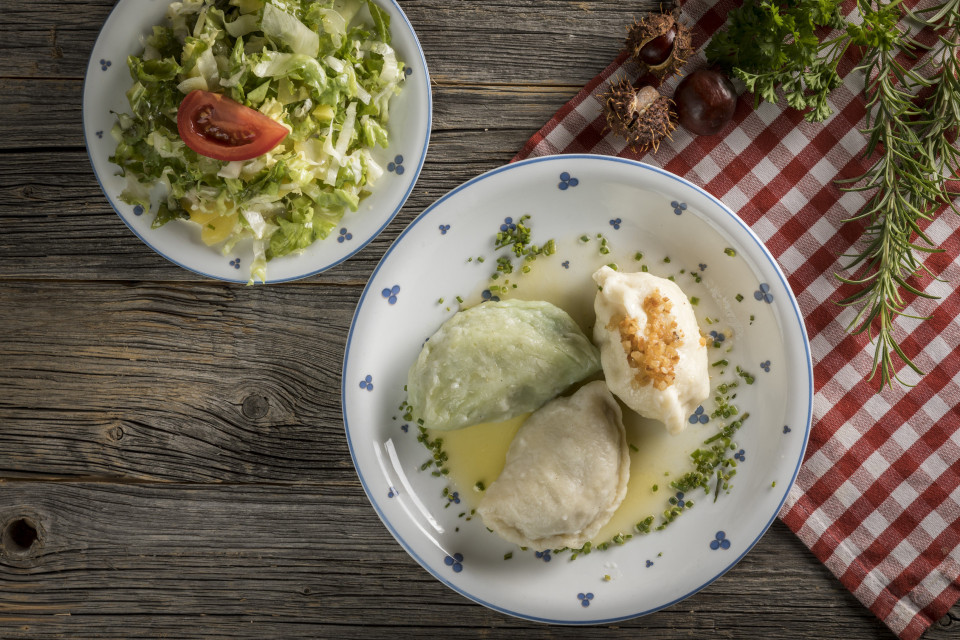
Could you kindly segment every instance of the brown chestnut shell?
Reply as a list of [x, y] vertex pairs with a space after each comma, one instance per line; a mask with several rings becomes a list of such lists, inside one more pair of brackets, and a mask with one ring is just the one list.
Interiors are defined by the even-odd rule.
[[627, 143], [635, 152], [640, 153], [652, 148], [655, 153], [661, 141], [675, 130], [676, 123], [670, 106], [672, 102], [651, 86], [644, 86], [637, 91], [629, 80], [624, 79], [610, 85], [608, 91], [597, 96], [603, 106], [603, 113], [609, 130], [625, 139]]
[[[661, 78], [678, 71], [693, 53], [692, 40], [690, 29], [672, 15], [663, 13], [649, 13], [629, 26], [625, 46], [631, 56], [641, 68], [642, 72], [650, 72]], [[658, 63], [650, 64], [656, 60], [662, 60]]]

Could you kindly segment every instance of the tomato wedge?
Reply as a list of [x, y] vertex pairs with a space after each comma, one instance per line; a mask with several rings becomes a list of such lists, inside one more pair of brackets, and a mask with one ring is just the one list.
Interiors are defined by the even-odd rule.
[[179, 135], [187, 146], [201, 155], [223, 161], [247, 160], [260, 156], [277, 146], [288, 135], [288, 130], [282, 125], [256, 110], [243, 105], [221, 94], [195, 89], [185, 97], [178, 108], [177, 121]]

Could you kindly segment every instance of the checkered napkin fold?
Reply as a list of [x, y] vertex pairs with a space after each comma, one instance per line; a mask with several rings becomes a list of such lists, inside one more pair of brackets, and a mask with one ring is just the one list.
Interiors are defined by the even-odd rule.
[[[596, 153], [640, 160], [686, 178], [716, 196], [748, 223], [781, 264], [805, 318], [813, 356], [815, 387], [813, 426], [805, 462], [779, 516], [842, 583], [903, 640], [915, 640], [960, 598], [960, 287], [960, 218], [947, 210], [924, 228], [942, 252], [928, 255], [922, 261], [941, 280], [921, 279], [915, 285], [938, 299], [913, 298], [905, 313], [930, 319], [918, 320], [900, 316], [894, 335], [909, 357], [926, 373], [921, 379], [908, 370], [899, 373], [917, 386], [879, 389], [879, 377], [870, 381], [874, 349], [865, 336], [851, 336], [844, 330], [856, 312], [835, 303], [854, 291], [833, 276], [844, 273], [842, 255], [856, 251], [864, 225], [842, 222], [860, 210], [867, 197], [860, 192], [841, 192], [834, 180], [860, 175], [869, 165], [865, 160], [863, 77], [851, 56], [839, 66], [845, 84], [833, 92], [830, 102], [835, 114], [824, 123], [808, 124], [798, 112], [764, 102], [754, 111], [752, 95], [741, 95], [733, 121], [715, 136], [694, 137], [680, 127], [655, 153], [635, 154], [620, 139], [606, 133], [598, 95], [623, 76], [633, 80], [640, 74], [623, 53], [530, 139], [515, 159], [563, 153]], [[722, 27], [734, 0], [698, 0], [683, 5], [683, 21], [694, 26], [694, 43], [700, 50], [710, 35]], [[700, 52], [683, 69], [688, 72], [706, 64]], [[671, 96], [676, 77], [661, 88]]]

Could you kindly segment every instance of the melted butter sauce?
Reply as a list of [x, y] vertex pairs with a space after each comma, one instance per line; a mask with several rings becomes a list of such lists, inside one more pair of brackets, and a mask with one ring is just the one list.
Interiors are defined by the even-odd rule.
[[[658, 516], [669, 506], [667, 500], [676, 493], [669, 486], [670, 480], [683, 474], [689, 465], [688, 456], [712, 431], [701, 425], [692, 425], [679, 435], [671, 436], [661, 423], [643, 418], [621, 405], [630, 452], [631, 463], [627, 494], [617, 511], [592, 541], [594, 545], [611, 539], [619, 533], [628, 534], [635, 533], [635, 524], [650, 515]], [[476, 486], [478, 482], [488, 488], [503, 470], [506, 454], [515, 435], [529, 414], [524, 414], [505, 422], [480, 424], [449, 432], [429, 431], [430, 438], [443, 438], [443, 449], [447, 454], [448, 479], [461, 499], [461, 511], [469, 513], [480, 500], [481, 490]]]
[[[616, 264], [622, 272], [641, 271], [641, 265], [647, 265], [649, 272], [660, 277], [672, 276], [688, 296], [700, 298], [694, 308], [702, 334], [708, 334], [719, 318], [730, 319], [728, 301], [718, 298], [715, 289], [706, 282], [697, 282], [691, 271], [697, 265], [678, 265], [663, 261], [668, 256], [644, 254], [641, 260], [635, 260], [635, 252], [602, 255], [598, 252], [599, 240], [592, 238], [588, 243], [573, 239], [557, 243], [557, 253], [552, 256], [541, 256], [530, 264], [532, 270], [525, 274], [513, 273], [486, 284], [506, 285], [507, 293], [497, 292], [498, 297], [548, 301], [566, 311], [591, 339], [595, 316], [593, 304], [597, 288], [590, 275], [605, 264]], [[659, 524], [661, 514], [671, 506], [667, 501], [677, 493], [668, 485], [672, 479], [678, 478], [691, 469], [689, 454], [717, 430], [714, 425], [691, 424], [680, 434], [670, 435], [662, 423], [642, 417], [621, 404], [631, 463], [627, 494], [617, 511], [591, 542], [595, 545], [608, 541], [618, 534], [636, 534], [635, 525], [649, 516], [656, 517], [651, 529]], [[488, 488], [503, 471], [507, 449], [529, 413], [504, 422], [480, 424], [454, 431], [428, 431], [430, 438], [442, 438], [447, 457], [448, 480], [461, 500], [460, 510], [468, 514], [475, 508], [482, 494], [476, 483]], [[724, 356], [731, 346], [727, 340], [722, 349], [710, 348], [710, 363]], [[469, 297], [467, 306], [481, 302], [481, 292]], [[711, 369], [712, 392], [718, 383]], [[737, 332], [726, 325], [724, 331], [731, 335]], [[706, 500], [705, 494], [685, 497]], [[574, 393], [576, 386], [564, 394]]]

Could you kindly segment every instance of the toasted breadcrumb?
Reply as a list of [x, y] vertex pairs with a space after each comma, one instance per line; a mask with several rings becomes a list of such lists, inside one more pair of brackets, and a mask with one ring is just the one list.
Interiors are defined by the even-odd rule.
[[674, 383], [676, 375], [676, 368], [680, 358], [678, 350], [683, 345], [683, 335], [676, 322], [670, 314], [673, 304], [657, 290], [643, 300], [643, 309], [647, 317], [647, 323], [641, 336], [638, 319], [628, 316], [621, 319], [618, 325], [622, 345], [630, 367], [637, 370], [633, 382], [638, 388], [650, 384], [659, 390], [664, 390]]

